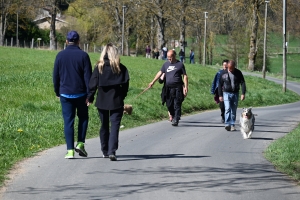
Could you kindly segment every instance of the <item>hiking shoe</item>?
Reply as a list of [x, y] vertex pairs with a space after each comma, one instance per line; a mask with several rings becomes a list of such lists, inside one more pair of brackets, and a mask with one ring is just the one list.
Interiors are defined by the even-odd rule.
[[117, 161], [117, 159], [116, 155], [109, 155], [110, 160], [113, 161]]
[[225, 128], [228, 132], [229, 131], [231, 130], [231, 127], [228, 125], [226, 125]]
[[172, 126], [178, 126], [178, 121], [174, 119], [172, 121]]
[[74, 150], [73, 148], [72, 150], [68, 150], [66, 156], [65, 154], [65, 159], [73, 159], [74, 157], [74, 153], [75, 155]]
[[86, 157], [88, 156], [87, 152], [85, 151], [84, 144], [83, 142], [78, 142], [75, 148], [75, 150], [78, 154], [79, 152], [79, 156]]
[[103, 158], [109, 158], [109, 156], [107, 155], [103, 155]]
[[235, 127], [233, 126], [232, 125], [230, 131], [236, 131]]

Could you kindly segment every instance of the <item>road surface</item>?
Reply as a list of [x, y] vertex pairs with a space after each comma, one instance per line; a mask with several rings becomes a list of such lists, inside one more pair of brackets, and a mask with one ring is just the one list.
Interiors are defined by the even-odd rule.
[[[119, 150], [117, 151], [118, 161], [114, 162], [103, 158], [100, 149], [99, 138], [90, 139], [86, 141], [86, 149], [89, 154], [89, 158], [82, 158], [77, 155], [73, 160], [64, 159], [65, 145], [52, 148], [41, 153], [37, 156], [26, 160], [19, 165], [0, 198], [4, 200], [44, 200], [77, 199], [98, 200], [102, 199], [147, 200], [201, 199], [210, 200], [238, 199], [283, 200], [300, 200], [300, 188], [286, 176], [280, 173], [264, 158], [263, 153], [267, 146], [273, 141], [283, 136], [296, 127], [300, 118], [300, 102], [283, 105], [267, 107], [253, 108], [253, 112], [257, 114], [255, 131], [252, 139], [244, 140], [237, 125], [237, 131], [229, 132], [224, 129], [224, 125], [220, 123], [220, 114], [219, 110], [210, 111], [190, 116], [182, 117], [178, 127], [172, 127], [170, 122], [164, 121], [120, 132]], [[296, 83], [288, 83], [287, 86], [300, 94], [300, 85]], [[242, 112], [239, 108], [237, 113]]]

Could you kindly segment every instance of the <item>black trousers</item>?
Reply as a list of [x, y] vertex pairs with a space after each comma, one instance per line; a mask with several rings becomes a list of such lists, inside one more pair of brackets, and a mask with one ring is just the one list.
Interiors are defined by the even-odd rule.
[[225, 117], [225, 108], [224, 101], [220, 101], [219, 104], [219, 105], [221, 112], [221, 116], [224, 121]]
[[[114, 110], [108, 110], [98, 109], [99, 116], [101, 121], [101, 127], [99, 133], [100, 137], [101, 149], [103, 153], [103, 155], [115, 155], [116, 150], [118, 149], [119, 135], [119, 131], [124, 108], [122, 106], [121, 108]], [[110, 122], [111, 123], [111, 127], [109, 127]]]
[[179, 121], [179, 120], [181, 116], [181, 106], [184, 99], [183, 94], [182, 87], [180, 88], [168, 88], [168, 92], [166, 102], [167, 107], [169, 112], [172, 116], [174, 120]]

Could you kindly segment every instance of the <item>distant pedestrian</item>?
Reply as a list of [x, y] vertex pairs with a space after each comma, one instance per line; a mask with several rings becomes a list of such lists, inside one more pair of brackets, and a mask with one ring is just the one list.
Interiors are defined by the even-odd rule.
[[185, 58], [185, 54], [183, 50], [181, 49], [180, 48], [179, 55], [180, 60], [183, 64]]
[[246, 88], [246, 84], [244, 78], [244, 77], [241, 71], [235, 68], [235, 61], [231, 60], [230, 60], [227, 65], [227, 69], [222, 72], [220, 76], [218, 88], [219, 98], [220, 101], [224, 101], [225, 109], [225, 129], [228, 131], [235, 131], [236, 111], [238, 106], [238, 102], [240, 86], [241, 86], [242, 92], [241, 96], [241, 100], [245, 99]]
[[159, 52], [157, 48], [155, 48], [154, 51], [154, 58], [157, 59], [159, 58]]
[[124, 100], [127, 95], [129, 84], [129, 74], [127, 69], [124, 65], [120, 63], [120, 59], [117, 47], [109, 43], [103, 50], [100, 57], [100, 61], [99, 61], [94, 69], [89, 85], [90, 91], [88, 95], [88, 105], [94, 101], [94, 96], [97, 91], [97, 96], [95, 104], [98, 110], [99, 115], [101, 122], [101, 127], [99, 132], [102, 152], [105, 159], [109, 157], [112, 162], [117, 160], [116, 152], [118, 148], [119, 136], [119, 131], [123, 114], [124, 108]]
[[167, 54], [168, 50], [167, 47], [163, 47], [162, 50], [162, 60], [166, 60], [167, 58]]
[[146, 56], [146, 58], [151, 58], [151, 49], [149, 45], [148, 44], [145, 50]]
[[225, 121], [225, 110], [224, 101], [219, 101], [219, 96], [218, 91], [219, 81], [221, 73], [225, 70], [227, 70], [227, 65], [228, 61], [227, 59], [222, 61], [222, 69], [218, 71], [215, 75], [214, 79], [212, 83], [211, 92], [211, 94], [214, 94], [214, 99], [219, 105], [221, 112], [221, 122], [224, 123]]
[[194, 51], [192, 50], [190, 50], [190, 63], [194, 64], [195, 63], [194, 58]]
[[62, 109], [62, 113], [64, 121], [64, 133], [67, 146], [67, 153], [64, 157], [68, 159], [74, 158], [74, 125], [75, 117], [77, 114], [78, 120], [78, 128], [77, 143], [75, 150], [80, 156], [87, 157], [88, 155], [84, 147], [89, 118], [88, 114], [87, 99], [87, 95], [90, 91], [88, 86], [92, 72], [92, 69], [89, 56], [86, 52], [82, 51], [79, 47], [79, 34], [75, 31], [68, 32], [66, 41], [67, 45], [66, 49], [58, 53], [54, 64], [53, 77], [54, 90], [56, 95], [60, 100]]

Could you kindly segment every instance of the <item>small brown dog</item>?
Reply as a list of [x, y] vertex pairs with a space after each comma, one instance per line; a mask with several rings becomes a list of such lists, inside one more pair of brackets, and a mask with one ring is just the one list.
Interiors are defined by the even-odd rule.
[[132, 109], [133, 111], [132, 105], [126, 104], [124, 106], [124, 114], [125, 114], [131, 115], [132, 113]]

